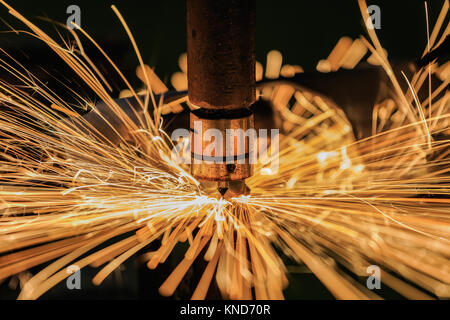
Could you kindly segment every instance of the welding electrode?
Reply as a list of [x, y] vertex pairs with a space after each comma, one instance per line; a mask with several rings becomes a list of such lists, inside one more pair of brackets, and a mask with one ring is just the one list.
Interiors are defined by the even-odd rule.
[[[252, 174], [252, 167], [249, 160], [249, 141], [248, 137], [237, 143], [245, 143], [244, 147], [235, 146], [234, 150], [229, 150], [225, 147], [220, 155], [205, 151], [211, 142], [204, 135], [208, 129], [215, 129], [221, 132], [223, 138], [222, 145], [226, 146], [227, 129], [241, 129], [245, 132], [248, 128], [254, 128], [253, 115], [248, 108], [255, 102], [255, 0], [232, 0], [222, 1], [200, 0], [187, 0], [187, 42], [188, 64], [188, 93], [190, 103], [201, 108], [191, 113], [191, 150], [192, 158], [191, 171], [194, 177], [202, 181], [210, 181], [215, 183], [218, 190], [225, 198], [247, 193], [248, 189], [243, 181]], [[196, 144], [195, 133], [195, 123], [203, 136]], [[239, 160], [245, 157], [245, 163]]]

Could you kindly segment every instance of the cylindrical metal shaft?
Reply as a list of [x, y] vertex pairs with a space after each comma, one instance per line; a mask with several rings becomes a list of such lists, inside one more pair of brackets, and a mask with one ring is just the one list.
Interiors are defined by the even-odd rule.
[[255, 100], [255, 0], [187, 0], [187, 41], [188, 63], [188, 92], [190, 102], [202, 108], [229, 110], [249, 107]]
[[202, 114], [200, 110], [192, 112], [190, 119], [191, 137], [191, 152], [192, 156], [191, 171], [195, 177], [202, 180], [215, 181], [229, 181], [244, 180], [252, 175], [252, 165], [255, 161], [249, 157], [255, 155], [254, 147], [256, 144], [256, 131], [252, 130], [254, 128], [253, 117], [250, 111], [238, 118], [224, 119], [208, 119], [209, 114]]
[[[212, 183], [221, 196], [227, 199], [249, 192], [244, 180], [252, 174], [252, 164], [249, 158], [249, 152], [255, 139], [244, 138], [253, 127], [253, 115], [248, 108], [255, 100], [255, 0], [187, 0], [187, 41], [188, 63], [188, 88], [189, 102], [201, 108], [191, 113], [191, 150], [192, 162], [191, 169], [192, 175], [206, 184]], [[234, 147], [230, 147], [231, 131], [242, 137]]]

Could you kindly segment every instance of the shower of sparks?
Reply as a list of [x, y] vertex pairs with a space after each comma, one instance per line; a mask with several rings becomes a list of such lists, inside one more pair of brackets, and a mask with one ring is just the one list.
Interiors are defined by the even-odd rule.
[[[371, 42], [363, 38], [353, 41], [345, 37], [318, 69], [335, 71], [342, 67], [353, 68], [369, 49], [372, 53], [369, 62], [383, 66], [392, 82], [394, 90], [391, 96], [374, 106], [373, 136], [356, 142], [345, 116], [326, 99], [285, 85], [262, 89], [260, 95], [271, 100], [283, 124], [280, 141], [279, 168], [275, 172], [263, 161], [258, 165], [254, 176], [247, 180], [252, 194], [227, 201], [210, 196], [189, 173], [189, 168], [172, 162], [170, 154], [173, 145], [162, 128], [162, 114], [179, 109], [180, 100], [169, 106], [155, 99], [154, 94], [168, 90], [150, 68], [144, 66], [129, 29], [117, 9], [113, 7], [133, 44], [140, 63], [140, 77], [148, 88], [136, 113], [137, 123], [120, 109], [108, 92], [109, 84], [87, 57], [81, 47], [58, 43], [4, 2], [10, 13], [26, 25], [34, 36], [42, 40], [68, 64], [120, 120], [127, 129], [127, 137], [122, 136], [111, 122], [109, 129], [121, 137], [118, 145], [111, 143], [103, 133], [77, 114], [79, 110], [65, 102], [11, 57], [0, 61], [0, 67], [22, 83], [19, 87], [0, 81], [0, 280], [17, 274], [23, 281], [19, 299], [36, 299], [68, 276], [67, 265], [102, 267], [92, 281], [98, 285], [123, 262], [156, 240], [160, 241], [160, 248], [142, 256], [151, 270], [166, 260], [178, 242], [188, 242], [189, 246], [183, 259], [161, 286], [160, 293], [167, 296], [172, 295], [196, 259], [205, 259], [208, 263], [191, 298], [205, 299], [211, 281], [216, 281], [223, 298], [282, 299], [287, 280], [287, 269], [280, 256], [281, 252], [309, 268], [335, 297], [343, 299], [380, 298], [348, 275], [366, 276], [367, 266], [380, 265], [382, 282], [407, 298], [450, 297], [450, 139], [449, 62], [439, 66], [435, 63], [416, 72], [408, 81], [408, 90], [404, 93], [399, 85], [405, 79], [396, 79], [374, 30], [368, 29]], [[273, 78], [303, 72], [300, 66], [282, 66], [282, 55], [274, 51], [269, 54], [266, 76]], [[443, 25], [449, 6], [446, 0], [428, 42], [427, 50], [437, 47], [449, 32]], [[422, 102], [416, 94], [431, 74], [441, 79], [441, 84]], [[172, 84], [177, 89], [185, 88], [185, 56], [179, 60], [182, 71], [173, 75]], [[137, 93], [102, 49], [98, 47], [126, 85], [126, 95], [137, 97]], [[20, 277], [25, 271], [49, 261], [54, 261], [31, 277]], [[359, 0], [364, 21], [368, 20], [366, 3]], [[105, 247], [101, 245], [124, 234], [130, 235]], [[82, 28], [77, 33], [98, 45]], [[80, 108], [90, 103], [72, 92], [81, 101]], [[262, 66], [257, 64], [257, 77], [262, 78]], [[79, 35], [70, 31], [79, 44]], [[61, 113], [71, 117], [61, 121]]]

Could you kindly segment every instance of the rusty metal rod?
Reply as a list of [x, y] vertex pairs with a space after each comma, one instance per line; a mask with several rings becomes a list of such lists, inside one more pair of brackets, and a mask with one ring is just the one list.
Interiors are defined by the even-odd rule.
[[[249, 160], [249, 139], [241, 138], [239, 144], [246, 144], [231, 150], [218, 149], [222, 151], [207, 152], [210, 140], [205, 138], [208, 131], [219, 131], [221, 137], [216, 137], [214, 143], [222, 143], [223, 146], [227, 145], [226, 137], [230, 130], [245, 130], [253, 128], [253, 115], [248, 108], [255, 102], [255, 0], [187, 0], [187, 43], [188, 65], [188, 90], [189, 102], [201, 108], [191, 113], [191, 153], [192, 157], [191, 174], [205, 184], [210, 183], [225, 199], [249, 192], [244, 180], [252, 174], [252, 165]], [[232, 159], [221, 162], [220, 159]], [[244, 159], [244, 162], [233, 159]]]
[[229, 110], [249, 107], [255, 100], [255, 0], [187, 0], [187, 42], [188, 64], [188, 90], [190, 102], [202, 108]]

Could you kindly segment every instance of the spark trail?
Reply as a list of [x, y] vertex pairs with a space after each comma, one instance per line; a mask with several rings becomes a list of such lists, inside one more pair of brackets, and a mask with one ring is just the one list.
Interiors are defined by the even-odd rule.
[[[448, 63], [441, 66], [434, 64], [418, 70], [409, 83], [408, 91], [403, 92], [373, 29], [368, 30], [371, 41], [360, 39], [391, 78], [395, 90], [390, 97], [374, 106], [374, 124], [372, 137], [356, 141], [346, 117], [320, 96], [284, 85], [262, 90], [261, 95], [270, 100], [286, 124], [280, 138], [279, 155], [269, 155], [258, 165], [254, 176], [246, 181], [253, 193], [228, 201], [211, 196], [189, 173], [189, 168], [171, 160], [172, 143], [163, 129], [164, 101], [156, 101], [153, 93], [161, 89], [161, 81], [144, 65], [128, 26], [117, 9], [113, 8], [134, 45], [140, 63], [141, 77], [147, 88], [136, 112], [137, 121], [133, 121], [111, 98], [105, 77], [92, 64], [80, 45], [59, 44], [4, 2], [0, 2], [29, 29], [18, 33], [28, 33], [41, 40], [75, 71], [128, 130], [125, 138], [111, 122], [108, 128], [118, 134], [120, 142], [116, 145], [78, 114], [90, 102], [73, 92], [81, 102], [79, 107], [71, 106], [9, 55], [0, 61], [0, 68], [16, 77], [22, 85], [12, 85], [0, 79], [0, 279], [22, 274], [29, 269], [49, 261], [54, 261], [24, 282], [19, 299], [36, 299], [68, 276], [65, 268], [69, 265], [102, 267], [93, 280], [98, 285], [122, 263], [154, 241], [160, 241], [160, 249], [143, 255], [149, 268], [154, 269], [166, 260], [178, 242], [188, 242], [189, 246], [183, 259], [160, 287], [161, 295], [172, 295], [196, 259], [205, 259], [208, 263], [193, 294], [192, 299], [205, 299], [211, 281], [216, 281], [223, 298], [283, 299], [283, 290], [288, 284], [286, 267], [281, 256], [286, 255], [307, 266], [336, 297], [342, 299], [371, 299], [380, 297], [351, 278], [348, 273], [365, 276], [367, 266], [374, 264], [381, 266], [383, 283], [408, 298], [450, 297], [450, 204], [449, 129], [450, 107], [447, 75], [424, 102], [416, 94], [429, 76], [448, 73]], [[136, 92], [109, 57], [84, 29], [70, 31], [78, 44], [81, 36], [94, 43], [121, 78], [129, 95], [137, 97]], [[449, 28], [441, 28], [449, 7], [446, 0], [427, 48], [439, 46], [438, 33], [443, 29], [443, 40]], [[279, 168], [272, 173], [267, 165], [273, 156], [279, 156]], [[120, 235], [128, 236], [107, 246], [101, 244]], [[364, 19], [368, 16], [365, 1], [359, 2]], [[296, 66], [280, 69], [289, 73], [302, 71]], [[183, 87], [183, 74], [174, 79]]]

